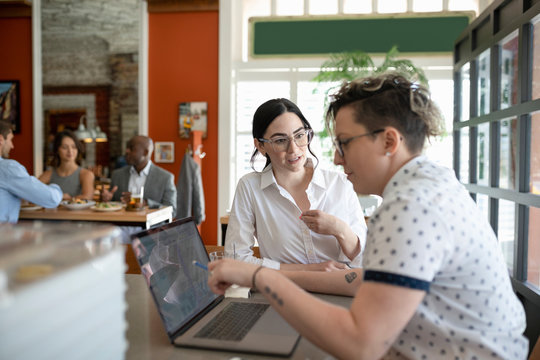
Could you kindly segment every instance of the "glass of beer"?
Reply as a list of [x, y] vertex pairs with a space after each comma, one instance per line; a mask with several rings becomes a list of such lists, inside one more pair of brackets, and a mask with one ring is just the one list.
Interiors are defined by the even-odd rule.
[[129, 209], [142, 209], [143, 207], [143, 203], [144, 187], [141, 187], [140, 191], [138, 192], [132, 192], [131, 195], [130, 201], [128, 205]]

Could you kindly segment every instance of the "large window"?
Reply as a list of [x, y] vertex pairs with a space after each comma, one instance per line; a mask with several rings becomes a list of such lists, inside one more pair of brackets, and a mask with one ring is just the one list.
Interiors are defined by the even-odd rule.
[[454, 57], [454, 78], [459, 80], [461, 96], [456, 96], [454, 122], [455, 154], [454, 169], [490, 222], [497, 236], [516, 291], [522, 295], [526, 310], [534, 303], [537, 310], [540, 303], [540, 152], [537, 147], [540, 142], [540, 102], [534, 100], [540, 98], [540, 15], [540, 3], [500, 0], [491, 5], [462, 35], [456, 42]]
[[[248, 20], [253, 17], [270, 16], [279, 17], [294, 16], [331, 16], [336, 18], [370, 14], [444, 12], [458, 10], [479, 12], [479, 0], [415, 0], [399, 1], [375, 0], [371, 1], [343, 0], [240, 0], [220, 3], [220, 24], [230, 24], [220, 32], [220, 77], [220, 166], [219, 214], [224, 215], [232, 202], [237, 181], [244, 174], [251, 171], [250, 159], [254, 149], [251, 133], [251, 122], [254, 111], [263, 101], [276, 97], [288, 97], [300, 107], [317, 132], [323, 129], [324, 99], [325, 89], [333, 84], [318, 84], [311, 81], [326, 58], [321, 56], [252, 58], [249, 54], [250, 29]], [[429, 156], [452, 168], [453, 139], [452, 135], [453, 101], [452, 54], [430, 55], [403, 54], [426, 71], [434, 98], [443, 111], [447, 122], [445, 135], [431, 142], [426, 150]], [[315, 138], [311, 146], [323, 167], [333, 167], [330, 140]], [[374, 55], [375, 63], [382, 63], [383, 55]], [[221, 119], [230, 119], [228, 126], [222, 126]], [[254, 166], [259, 170], [263, 162], [257, 161]]]

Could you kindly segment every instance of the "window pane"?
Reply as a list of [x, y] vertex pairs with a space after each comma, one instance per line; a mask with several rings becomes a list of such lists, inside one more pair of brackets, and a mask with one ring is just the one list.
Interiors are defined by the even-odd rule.
[[480, 185], [489, 185], [489, 127], [490, 129], [489, 123], [484, 123], [479, 125], [478, 126], [477, 156], [477, 183]]
[[442, 0], [413, 0], [413, 12], [434, 12], [443, 11]]
[[[530, 156], [530, 192], [535, 194], [540, 195], [540, 151], [531, 151]], [[536, 112], [531, 115], [531, 142], [533, 149], [540, 143], [540, 112]]]
[[460, 181], [464, 183], [469, 183], [469, 158], [470, 154], [469, 147], [469, 128], [468, 127], [460, 129]]
[[511, 118], [501, 120], [500, 133], [500, 176], [499, 182], [500, 188], [515, 189], [515, 180], [517, 168], [517, 118]]
[[470, 67], [469, 62], [462, 67], [460, 72], [461, 92], [461, 108], [460, 121], [465, 121], [470, 119]]
[[394, 13], [407, 12], [407, 0], [379, 0], [378, 3], [378, 7], [377, 12], [382, 13]]
[[481, 212], [487, 220], [488, 218], [489, 220], [489, 198], [487, 195], [483, 194], [476, 194], [476, 199], [477, 205]]
[[276, 15], [282, 16], [291, 15], [303, 15], [304, 11], [304, 0], [276, 0]]
[[268, 100], [275, 98], [290, 98], [290, 93], [289, 82], [283, 81], [255, 81], [247, 82], [239, 82], [237, 86], [237, 107], [236, 130], [238, 132], [247, 132], [251, 133], [253, 116], [255, 111], [260, 105]]
[[532, 64], [532, 100], [540, 98], [540, 15], [533, 19], [532, 23], [534, 24], [533, 37], [532, 53], [533, 59]]
[[515, 31], [501, 42], [501, 65], [500, 70], [501, 92], [500, 96], [501, 100], [500, 108], [502, 109], [507, 108], [517, 103], [517, 91], [518, 73], [517, 75], [518, 67], [518, 31]]
[[321, 132], [325, 129], [324, 120], [326, 103], [325, 98], [328, 91], [333, 89], [337, 90], [338, 83], [318, 83], [310, 81], [302, 81], [298, 83], [298, 89], [297, 104], [306, 118], [310, 123], [316, 134], [310, 146], [311, 149], [317, 157], [322, 167], [328, 169], [335, 168], [333, 162], [334, 150], [330, 136], [324, 131], [322, 135]]
[[484, 115], [490, 113], [490, 50], [488, 49], [481, 54], [478, 58], [478, 115]]
[[464, 0], [449, 0], [448, 5], [448, 10], [454, 11], [467, 10], [473, 10], [477, 12], [478, 12], [478, 1]]
[[345, 14], [356, 13], [371, 13], [372, 11], [372, 5], [371, 1], [346, 0], [343, 0], [343, 10]]
[[429, 80], [429, 86], [432, 98], [439, 107], [445, 120], [445, 124], [446, 134], [440, 137], [434, 138], [427, 142], [425, 152], [429, 158], [447, 167], [452, 168], [453, 166], [453, 139], [452, 135], [453, 119], [453, 110], [454, 82], [449, 79], [445, 80]]
[[313, 15], [336, 14], [337, 14], [338, 10], [338, 5], [337, 0], [309, 0], [309, 13]]
[[[253, 138], [251, 134], [237, 134], [236, 139], [236, 151], [238, 162], [237, 160], [236, 173], [236, 183], [244, 175], [253, 171], [251, 167], [250, 161], [252, 154], [254, 150]], [[265, 158], [259, 154], [256, 159], [254, 165], [255, 169], [259, 171], [263, 169], [265, 162]]]
[[498, 238], [508, 269], [512, 270], [514, 261], [514, 252], [515, 230], [515, 203], [507, 200], [500, 199], [499, 202], [498, 227]]
[[527, 278], [528, 282], [540, 288], [540, 241], [537, 240], [540, 239], [540, 208], [530, 207], [529, 210], [529, 223], [528, 246], [527, 269]]

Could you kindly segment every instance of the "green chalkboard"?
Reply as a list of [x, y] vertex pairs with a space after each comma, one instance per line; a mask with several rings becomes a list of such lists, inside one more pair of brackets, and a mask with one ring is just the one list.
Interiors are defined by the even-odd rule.
[[285, 18], [281, 19], [257, 18], [252, 19], [251, 55], [256, 56], [295, 55], [325, 54], [338, 52], [359, 50], [370, 53], [386, 53], [392, 46], [397, 45], [400, 52], [405, 53], [411, 52], [429, 53], [452, 52], [455, 40], [468, 25], [470, 20], [469, 15], [459, 15], [449, 16], [399, 17], [356, 18], [338, 19], [295, 19]]

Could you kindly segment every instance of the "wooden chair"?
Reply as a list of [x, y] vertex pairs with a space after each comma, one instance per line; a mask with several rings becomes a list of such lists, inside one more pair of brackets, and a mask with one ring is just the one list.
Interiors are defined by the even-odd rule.
[[535, 345], [529, 356], [528, 360], [540, 360], [540, 336], [537, 340]]

